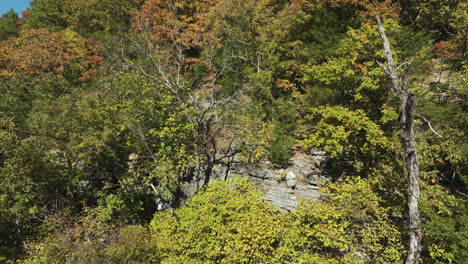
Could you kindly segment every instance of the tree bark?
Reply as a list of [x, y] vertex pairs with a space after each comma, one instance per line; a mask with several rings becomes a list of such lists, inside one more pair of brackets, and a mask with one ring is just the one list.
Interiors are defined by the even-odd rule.
[[[399, 100], [399, 122], [401, 131], [400, 138], [405, 157], [405, 163], [408, 185], [408, 195], [409, 231], [410, 238], [409, 245], [409, 250], [405, 264], [418, 264], [421, 252], [421, 220], [418, 205], [420, 191], [419, 180], [419, 169], [416, 148], [416, 142], [413, 128], [414, 112], [414, 98], [409, 89], [409, 67], [410, 63], [405, 63], [398, 67], [395, 67], [389, 42], [384, 31], [380, 18], [376, 17], [378, 24], [378, 29], [382, 39], [388, 66], [378, 63], [392, 80], [392, 88], [397, 95]], [[398, 74], [398, 68], [404, 67], [404, 71], [401, 79]]]

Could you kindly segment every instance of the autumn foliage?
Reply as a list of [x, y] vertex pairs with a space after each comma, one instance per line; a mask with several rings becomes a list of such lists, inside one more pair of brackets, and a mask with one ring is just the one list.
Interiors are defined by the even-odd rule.
[[[387, 62], [375, 17], [381, 17], [399, 76], [408, 69], [408, 87], [416, 99], [414, 125], [421, 176], [422, 248], [421, 262], [428, 263], [463, 263], [468, 257], [468, 217], [465, 198], [468, 192], [467, 89], [468, 4], [459, 0], [33, 0], [21, 17], [12, 10], [0, 16], [0, 263], [293, 263], [400, 263], [407, 253], [408, 238], [404, 157], [398, 141], [400, 108], [386, 72], [379, 65]], [[313, 191], [324, 195], [310, 201], [298, 201], [298, 207], [288, 212], [271, 204], [261, 193], [269, 192], [250, 182], [255, 179], [274, 192], [285, 189], [291, 202], [299, 192]], [[287, 175], [292, 169], [297, 176], [295, 187], [288, 186]], [[297, 161], [299, 155], [308, 159]]]
[[8, 40], [3, 47], [6, 51], [2, 53], [2, 76], [10, 76], [16, 73], [32, 76], [36, 76], [42, 74], [52, 74], [58, 76], [63, 76], [68, 74], [72, 74], [76, 77], [84, 79], [89, 78], [90, 72], [103, 60], [99, 55], [98, 44], [87, 41], [72, 31], [67, 30], [54, 32], [50, 32], [48, 29], [42, 28], [40, 29], [32, 29], [24, 31], [18, 38]]

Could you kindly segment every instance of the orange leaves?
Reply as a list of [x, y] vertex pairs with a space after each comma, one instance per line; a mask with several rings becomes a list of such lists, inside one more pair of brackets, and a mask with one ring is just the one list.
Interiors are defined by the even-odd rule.
[[288, 80], [283, 79], [280, 79], [276, 80], [276, 86], [277, 86], [282, 89], [286, 91], [290, 91], [294, 86], [294, 84], [293, 84]]
[[210, 8], [216, 4], [217, 0], [192, 1], [186, 0], [167, 1], [161, 0], [147, 0], [141, 11], [135, 16], [134, 21], [135, 27], [140, 31], [148, 33], [154, 41], [164, 44], [177, 44], [186, 49], [200, 47], [205, 43], [216, 40], [207, 33], [206, 27], [207, 25], [206, 14]]
[[[171, 16], [168, 6], [165, 5], [164, 1], [152, 0], [148, 0], [150, 1], [146, 1], [141, 11], [135, 16], [134, 21], [134, 26], [138, 29], [136, 30], [142, 31], [155, 30], [158, 25], [163, 25], [164, 21], [168, 21]], [[162, 32], [158, 32], [159, 34]]]
[[[149, 34], [152, 39], [157, 42], [179, 41], [186, 25], [183, 21], [178, 19], [176, 14], [171, 9], [171, 4], [169, 1], [157, 0], [147, 0], [145, 3], [141, 11], [134, 17], [134, 23], [137, 30]], [[173, 4], [173, 9], [179, 9], [179, 5]]]
[[29, 16], [31, 12], [31, 11], [32, 10], [28, 9], [26, 10], [25, 10], [21, 12], [23, 20], [27, 19]]
[[87, 55], [89, 56], [85, 57], [84, 56], [85, 61], [81, 63], [84, 68], [85, 68], [79, 79], [81, 81], [85, 81], [91, 79], [94, 75], [97, 70], [97, 69], [100, 64], [104, 59], [104, 57], [100, 56], [99, 53], [102, 48], [103, 48], [101, 43], [95, 41], [89, 40], [87, 40], [86, 43]]
[[358, 13], [367, 19], [374, 20], [375, 16], [386, 17], [396, 17], [398, 14], [399, 8], [398, 4], [391, 0], [340, 0], [336, 1], [334, 0], [331, 2], [346, 4], [350, 4], [355, 5], [359, 7]]
[[447, 41], [441, 41], [436, 43], [435, 42], [433, 49], [434, 54], [439, 57], [443, 57], [449, 60], [454, 60], [461, 59], [463, 56], [462, 52], [458, 51], [461, 50], [456, 43]]
[[5, 57], [9, 58], [10, 63], [6, 65], [7, 70], [28, 75], [37, 75], [43, 73], [53, 73], [59, 75], [63, 74], [65, 62], [69, 59], [69, 55], [64, 52], [65, 48], [58, 34], [50, 32], [45, 29], [30, 29], [32, 30], [23, 31], [20, 37], [14, 40], [8, 51], [5, 55]]
[[13, 39], [9, 39], [4, 41], [0, 42], [0, 77], [8, 77], [13, 74], [9, 69], [8, 71], [8, 66], [11, 65], [11, 56], [9, 56], [11, 49]]
[[178, 80], [178, 78], [188, 72], [193, 73], [194, 65], [202, 65], [210, 73], [203, 73], [213, 77], [213, 80], [203, 79], [207, 86], [213, 87], [213, 83], [216, 78], [216, 70], [212, 62], [214, 50], [220, 47], [220, 40], [209, 29], [209, 25], [208, 13], [220, 0], [202, 0], [198, 1], [188, 0], [147, 0], [141, 10], [133, 19], [135, 28], [146, 36], [147, 46], [151, 55], [156, 55], [156, 64], [160, 65], [160, 74], [162, 68], [164, 73], [174, 76], [180, 76], [173, 78]]
[[87, 41], [71, 31], [66, 31], [51, 32], [44, 28], [30, 29], [22, 31], [21, 35], [17, 38], [7, 42], [3, 42], [0, 48], [3, 52], [0, 56], [0, 76], [7, 77], [15, 73], [32, 76], [36, 76], [42, 74], [52, 74], [58, 76], [62, 76], [71, 71], [72, 66], [75, 73], [80, 72], [88, 76], [83, 79], [87, 79], [90, 77], [88, 71], [95, 67], [102, 61], [102, 57], [98, 56], [98, 47], [97, 43]]

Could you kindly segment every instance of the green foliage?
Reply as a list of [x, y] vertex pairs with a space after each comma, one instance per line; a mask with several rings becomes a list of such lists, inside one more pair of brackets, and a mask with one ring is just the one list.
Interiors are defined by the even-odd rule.
[[439, 31], [439, 34], [444, 35], [448, 33], [444, 31], [444, 27], [448, 26], [450, 22], [453, 11], [457, 10], [457, 4], [461, 3], [464, 1], [454, 0], [422, 0], [414, 3], [414, 8], [420, 12], [421, 19], [417, 22], [420, 26], [434, 30], [434, 29]]
[[63, 16], [64, 12], [64, 0], [32, 0], [30, 3], [30, 10], [27, 14], [25, 24], [27, 27], [38, 28], [44, 27], [49, 28], [53, 30], [59, 30], [65, 28], [67, 24]]
[[273, 117], [274, 115], [275, 124], [273, 132], [273, 140], [270, 147], [268, 157], [271, 162], [275, 165], [280, 166], [284, 166], [288, 165], [289, 160], [291, 157], [292, 150], [291, 149], [294, 142], [293, 136], [297, 125], [297, 120], [299, 116], [297, 111], [292, 103], [285, 100], [280, 100], [275, 101]]
[[50, 231], [42, 240], [28, 246], [28, 256], [20, 263], [31, 264], [66, 263], [68, 264], [103, 263], [156, 263], [151, 261], [155, 254], [154, 246], [150, 239], [150, 234], [145, 227], [128, 225], [130, 226], [120, 227], [108, 222], [102, 222], [96, 219], [93, 211], [85, 211], [85, 217], [73, 225], [61, 216], [49, 220], [47, 224]]
[[466, 218], [466, 202], [460, 194], [466, 193], [467, 189], [466, 144], [463, 132], [445, 128], [437, 130], [444, 135], [443, 138], [437, 137], [431, 132], [421, 133], [419, 141], [419, 147], [422, 180], [422, 188], [421, 211], [425, 218], [424, 226], [426, 235], [423, 242], [427, 245], [427, 251], [425, 255], [427, 263], [459, 263], [466, 259], [466, 249], [468, 245], [467, 239], [465, 238], [468, 231], [465, 220]]
[[156, 257], [158, 253], [155, 250], [154, 242], [151, 241], [149, 232], [146, 228], [139, 226], [127, 226], [121, 229], [117, 238], [106, 250], [107, 260], [109, 263], [124, 264], [130, 263], [135, 264], [157, 263], [153, 261]]
[[401, 261], [402, 248], [398, 230], [391, 222], [387, 210], [380, 205], [381, 200], [371, 189], [371, 185], [363, 180], [342, 184], [330, 185], [325, 192], [327, 196], [324, 201], [306, 203], [297, 212], [293, 212], [286, 216], [279, 214], [259, 197], [260, 193], [244, 180], [236, 179], [225, 182], [216, 182], [194, 197], [180, 209], [156, 214], [151, 225], [152, 235], [161, 257], [161, 263], [279, 263], [365, 263], [369, 262], [390, 263]]
[[144, 208], [142, 200], [138, 199], [138, 197], [132, 197], [132, 195], [122, 191], [115, 193], [111, 193], [105, 196], [98, 200], [98, 205], [96, 208], [96, 216], [97, 220], [105, 222], [115, 219], [137, 220], [141, 217], [139, 216], [144, 214], [142, 212]]
[[368, 181], [358, 179], [350, 182], [338, 184], [332, 184], [323, 190], [325, 195], [324, 201], [303, 203], [297, 212], [292, 212], [287, 221], [289, 225], [285, 236], [284, 249], [294, 256], [294, 263], [309, 263], [319, 256], [321, 260], [316, 263], [398, 263], [402, 261], [402, 247], [400, 235], [396, 225], [389, 218], [388, 210], [380, 205], [382, 201], [377, 194], [373, 192], [371, 186]]
[[249, 163], [257, 162], [267, 155], [273, 138], [273, 134], [274, 126], [272, 122], [268, 121], [262, 121], [266, 119], [266, 114], [264, 113], [259, 105], [254, 103], [251, 98], [242, 97], [240, 100], [240, 106], [233, 111], [229, 115], [227, 123], [230, 127], [227, 133], [234, 135], [239, 151], [239, 155], [242, 160]]
[[283, 222], [276, 210], [266, 203], [260, 195], [260, 191], [255, 189], [244, 179], [232, 179], [225, 183], [218, 181], [211, 184], [199, 194], [193, 197], [181, 208], [176, 210], [172, 213], [168, 211], [156, 214], [151, 224], [152, 235], [158, 249], [161, 253], [161, 263], [279, 263], [274, 254], [275, 246], [280, 240]]
[[117, 1], [101, 0], [85, 0], [66, 0], [63, 4], [64, 13], [62, 15], [71, 29], [85, 36], [101, 31], [112, 32], [124, 31], [131, 22], [131, 18], [140, 4], [141, 0], [121, 0]]
[[87, 263], [91, 262], [118, 263], [276, 263], [365, 263], [369, 262], [392, 263], [400, 261], [402, 247], [400, 243], [399, 233], [388, 216], [388, 210], [382, 207], [380, 198], [371, 190], [371, 185], [363, 180], [341, 184], [332, 184], [325, 189], [326, 198], [322, 201], [304, 203], [298, 211], [284, 216], [264, 201], [259, 190], [242, 178], [235, 178], [226, 182], [216, 181], [188, 201], [182, 208], [172, 211], [168, 210], [155, 215], [150, 227], [151, 236], [144, 227], [134, 226], [116, 227], [100, 217], [101, 211], [92, 209], [86, 210], [78, 225], [67, 227], [71, 223], [64, 223], [61, 217], [49, 220], [49, 228], [55, 231], [44, 238], [41, 242], [28, 246], [30, 256], [24, 263]]
[[424, 257], [427, 263], [462, 263], [466, 258], [466, 251], [468, 247], [468, 241], [465, 234], [468, 234], [468, 227], [465, 221], [467, 217], [466, 209], [466, 205], [462, 199], [457, 199], [457, 197], [449, 192], [448, 188], [442, 186], [431, 184], [424, 184], [422, 190], [421, 211], [425, 218], [424, 229], [426, 234], [422, 242], [427, 246], [427, 251]]
[[7, 39], [11, 37], [15, 37], [19, 35], [19, 29], [17, 24], [19, 20], [18, 14], [12, 9], [10, 9], [7, 13], [3, 14], [0, 18], [0, 41], [2, 41]]
[[[386, 85], [386, 75], [375, 61], [382, 59], [383, 55], [381, 51], [381, 41], [375, 26], [367, 23], [357, 28], [348, 28], [347, 32], [339, 41], [333, 56], [326, 57], [326, 61], [319, 61], [320, 63], [310, 61], [302, 67], [304, 74], [300, 80], [303, 84], [308, 94], [308, 99], [310, 104], [317, 104], [315, 101], [321, 97], [324, 89], [333, 96], [324, 102], [319, 101], [319, 104], [340, 104], [355, 109], [362, 109], [374, 120], [378, 120], [381, 109], [384, 104], [388, 102], [390, 89]], [[385, 27], [392, 43], [393, 45], [395, 32], [400, 32], [400, 26], [393, 20], [386, 20]], [[398, 56], [398, 50], [394, 53]], [[313, 96], [319, 94], [319, 97]]]
[[[190, 143], [193, 133], [194, 126], [190, 119], [193, 111], [190, 107], [177, 101], [175, 96], [163, 86], [151, 79], [137, 73], [129, 73], [116, 78], [113, 84], [118, 96], [126, 99], [119, 102], [115, 107], [120, 108], [124, 124], [131, 132], [127, 144], [133, 146], [133, 151], [141, 157], [135, 164], [134, 173], [126, 179], [128, 185], [141, 184], [151, 192], [155, 191], [158, 197], [166, 200], [170, 199], [179, 186], [181, 174], [192, 162], [191, 149]], [[152, 183], [157, 190], [149, 189]]]
[[[34, 101], [35, 87], [28, 79], [19, 75], [17, 75], [7, 81], [5, 81], [0, 84], [0, 94], [4, 100], [0, 100], [0, 111], [3, 115], [15, 119], [15, 123], [22, 124], [32, 107], [32, 101]], [[42, 86], [42, 83], [38, 86]]]
[[55, 210], [54, 206], [66, 202], [65, 197], [67, 197], [74, 186], [69, 174], [65, 173], [66, 167], [56, 161], [61, 154], [57, 152], [49, 151], [50, 142], [41, 137], [32, 137], [17, 142], [13, 151], [8, 153], [0, 172], [3, 181], [0, 190], [9, 209], [9, 213], [13, 216], [24, 221], [28, 221], [37, 217], [41, 217], [46, 213], [46, 209]]
[[[466, 131], [468, 124], [467, 4], [462, 0], [378, 1], [338, 0], [261, 0], [199, 0], [33, 0], [21, 19], [12, 9], [0, 17], [0, 262], [15, 263], [23, 257], [29, 263], [398, 263], [405, 253], [401, 245], [407, 239], [405, 225], [405, 188], [403, 162], [398, 146], [395, 101], [388, 78], [376, 61], [384, 62], [381, 40], [374, 19], [376, 13], [382, 16], [396, 64], [411, 60], [410, 86], [417, 99], [416, 132], [421, 175], [421, 206], [424, 224], [422, 261], [429, 263], [461, 263], [467, 259], [466, 193], [468, 184]], [[337, 182], [325, 189], [326, 197], [319, 201], [306, 203], [296, 212], [281, 214], [265, 202], [256, 188], [239, 179], [207, 186], [180, 208], [156, 213], [161, 204], [174, 206], [183, 199], [184, 181], [199, 177], [218, 164], [237, 162], [254, 165], [267, 158], [275, 168], [287, 166], [292, 153], [302, 147], [326, 150], [331, 158], [331, 166], [320, 167], [328, 173], [329, 169], [367, 180], [336, 178]], [[144, 227], [152, 218], [151, 233]]]
[[330, 157], [342, 161], [349, 160], [353, 162], [354, 169], [359, 172], [363, 169], [367, 169], [371, 167], [373, 162], [380, 157], [384, 156], [386, 152], [390, 150], [390, 142], [378, 125], [369, 119], [362, 110], [353, 111], [340, 106], [333, 107], [323, 107], [311, 109], [311, 113], [306, 116], [303, 130], [300, 133], [301, 138], [300, 143], [304, 148], [318, 147], [322, 148], [329, 153]]
[[294, 139], [285, 133], [281, 131], [281, 128], [276, 128], [273, 135], [273, 140], [269, 149], [268, 158], [273, 164], [280, 167], [287, 166], [291, 157], [292, 157], [291, 152], [292, 152], [291, 148], [294, 142]]

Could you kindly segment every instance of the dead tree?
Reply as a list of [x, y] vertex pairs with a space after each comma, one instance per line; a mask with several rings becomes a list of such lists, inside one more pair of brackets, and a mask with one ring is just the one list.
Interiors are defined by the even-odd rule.
[[[409, 72], [410, 62], [404, 63], [397, 67], [395, 66], [390, 45], [385, 33], [380, 18], [376, 17], [378, 25], [378, 29], [383, 42], [384, 49], [387, 61], [387, 65], [378, 62], [385, 72], [391, 79], [393, 91], [397, 94], [399, 101], [399, 123], [401, 131], [400, 138], [404, 153], [408, 185], [408, 195], [409, 229], [410, 240], [409, 243], [409, 250], [405, 264], [413, 264], [418, 263], [421, 251], [421, 220], [418, 206], [418, 202], [420, 193], [419, 178], [419, 169], [416, 148], [416, 142], [413, 128], [414, 110], [414, 97], [409, 88]], [[398, 70], [403, 67], [403, 72], [400, 78]]]

